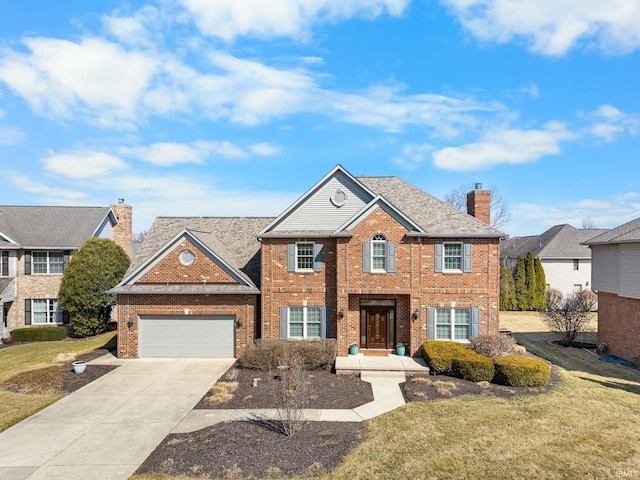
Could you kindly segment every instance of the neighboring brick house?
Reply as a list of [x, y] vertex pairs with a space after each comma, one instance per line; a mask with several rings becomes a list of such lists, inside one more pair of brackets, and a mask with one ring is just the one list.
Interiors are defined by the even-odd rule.
[[557, 289], [565, 295], [569, 295], [590, 288], [591, 274], [591, 251], [582, 242], [608, 231], [607, 229], [577, 229], [568, 224], [563, 224], [552, 227], [540, 235], [510, 238], [502, 241], [501, 246], [501, 259], [510, 269], [515, 269], [518, 256], [527, 257], [528, 251], [532, 252], [533, 256], [539, 258], [544, 269], [547, 287]]
[[59, 288], [63, 273], [69, 258], [91, 237], [111, 238], [118, 243], [131, 255], [131, 206], [123, 204], [118, 204], [108, 207], [26, 206], [0, 206], [0, 312], [3, 337], [18, 327], [68, 323], [67, 313], [61, 310], [57, 300]]
[[426, 338], [466, 341], [474, 333], [498, 334], [499, 304], [499, 246], [502, 233], [489, 226], [489, 190], [470, 191], [468, 208], [485, 221], [481, 221], [452, 207], [395, 177], [355, 177], [338, 165], [277, 218], [158, 218], [153, 224], [124, 280], [111, 291], [118, 294], [119, 356], [238, 356], [257, 338], [311, 339], [325, 337], [336, 338], [339, 355], [347, 355], [349, 343], [357, 342], [362, 348], [392, 350], [397, 342], [403, 342], [414, 356]]
[[592, 264], [592, 288], [598, 295], [598, 344], [605, 344], [608, 352], [636, 362], [640, 357], [640, 217], [583, 243], [591, 248]]

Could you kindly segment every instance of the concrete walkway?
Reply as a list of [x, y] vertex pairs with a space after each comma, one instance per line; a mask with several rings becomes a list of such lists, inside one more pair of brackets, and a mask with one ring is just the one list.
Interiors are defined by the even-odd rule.
[[[405, 372], [362, 371], [361, 380], [371, 383], [374, 399], [373, 401], [353, 409], [305, 409], [302, 414], [305, 421], [360, 422], [378, 416], [393, 410], [405, 404], [404, 398], [398, 384], [405, 382]], [[172, 433], [189, 433], [219, 423], [227, 421], [254, 420], [278, 420], [278, 412], [274, 409], [232, 410], [215, 409], [217, 410], [198, 409], [192, 411], [173, 429]]]
[[142, 359], [119, 361], [120, 367], [8, 429], [0, 433], [0, 480], [52, 480], [56, 479], [73, 480], [127, 479], [159, 444], [187, 415], [207, 391], [234, 363], [234, 359]]

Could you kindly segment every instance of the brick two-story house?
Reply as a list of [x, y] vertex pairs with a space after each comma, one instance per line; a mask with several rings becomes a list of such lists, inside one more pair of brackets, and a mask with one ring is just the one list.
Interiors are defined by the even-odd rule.
[[469, 216], [395, 177], [355, 177], [338, 165], [277, 218], [158, 218], [153, 224], [124, 280], [111, 291], [118, 294], [119, 356], [127, 358], [142, 356], [238, 356], [257, 338], [311, 339], [323, 337], [336, 338], [339, 355], [346, 355], [350, 343], [355, 342], [365, 349], [392, 350], [399, 341], [406, 344], [410, 353], [415, 355], [426, 338], [466, 341], [473, 333], [498, 333], [499, 283], [499, 246], [502, 233], [489, 226], [489, 190], [474, 190], [468, 197]]
[[131, 207], [123, 203], [104, 207], [34, 206], [0, 206], [0, 311], [3, 338], [13, 329], [19, 327], [67, 323], [68, 316], [60, 307], [57, 299], [60, 284], [65, 267], [71, 256], [91, 237], [111, 238], [120, 245], [131, 255]]

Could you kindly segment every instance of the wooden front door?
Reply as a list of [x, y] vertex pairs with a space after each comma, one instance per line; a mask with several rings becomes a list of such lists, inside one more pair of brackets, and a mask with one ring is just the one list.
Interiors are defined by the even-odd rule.
[[367, 348], [376, 349], [376, 348], [383, 349], [388, 348], [388, 341], [387, 337], [388, 327], [388, 307], [367, 307]]

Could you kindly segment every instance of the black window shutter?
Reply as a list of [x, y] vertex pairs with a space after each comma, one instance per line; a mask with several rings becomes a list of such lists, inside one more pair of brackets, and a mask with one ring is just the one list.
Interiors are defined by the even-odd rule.
[[31, 275], [31, 251], [25, 251], [24, 257], [24, 261], [25, 275]]
[[322, 272], [323, 250], [323, 243], [314, 243], [313, 250], [314, 257], [313, 264], [313, 270], [316, 272]]
[[388, 242], [387, 245], [386, 271], [392, 273], [396, 272], [396, 243], [392, 242]]
[[435, 272], [443, 272], [443, 243], [436, 243], [435, 246]]
[[280, 338], [287, 338], [287, 311], [287, 307], [280, 307]]
[[296, 247], [295, 243], [289, 243], [287, 246], [287, 268], [288, 272], [294, 272], [296, 267]]
[[68, 324], [70, 323], [69, 316], [69, 312], [65, 310], [63, 312], [63, 324], [67, 325]]
[[463, 243], [463, 272], [468, 273], [472, 271], [472, 243]]
[[369, 242], [364, 242], [363, 245], [363, 272], [367, 273], [371, 272], [371, 243]]
[[70, 251], [64, 251], [63, 258], [63, 271], [65, 271], [70, 258]]
[[31, 303], [32, 303], [30, 299], [25, 299], [25, 325], [31, 325]]
[[8, 276], [9, 274], [9, 270], [8, 266], [9, 260], [9, 252], [7, 251], [2, 251], [1, 253], [0, 270], [0, 275], [4, 276]]
[[436, 320], [436, 309], [431, 307], [427, 309], [427, 340], [436, 340], [435, 330], [436, 332], [435, 318]]

